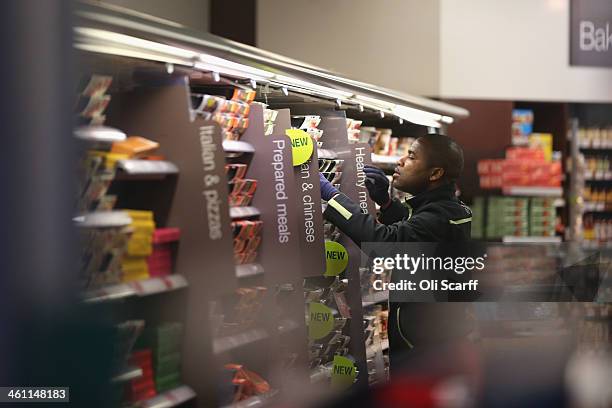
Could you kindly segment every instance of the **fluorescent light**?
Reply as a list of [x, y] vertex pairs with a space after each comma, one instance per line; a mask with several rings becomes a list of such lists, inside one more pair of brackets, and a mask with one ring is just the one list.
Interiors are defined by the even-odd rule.
[[106, 54], [112, 55], [116, 55], [147, 60], [170, 63], [177, 65], [191, 65], [188, 61], [152, 53], [145, 52], [126, 49], [121, 47], [116, 47], [91, 44], [82, 44], [78, 43], [74, 45], [74, 47], [81, 50]]
[[366, 106], [374, 106], [376, 110], [382, 109], [389, 110], [393, 110], [395, 104], [378, 99], [367, 96], [361, 95], [355, 95], [354, 99], [358, 102]]
[[146, 51], [152, 51], [169, 55], [174, 57], [186, 59], [194, 59], [199, 55], [196, 52], [177, 47], [167, 45], [126, 35], [93, 28], [75, 27], [75, 32], [82, 36], [103, 41], [106, 43], [115, 43], [130, 47], [143, 49]]
[[394, 115], [404, 119], [412, 123], [424, 126], [439, 128], [442, 117], [441, 115], [428, 112], [424, 111], [401, 105], [396, 105], [393, 110]]
[[295, 78], [277, 74], [275, 74], [272, 80], [278, 82], [310, 90], [317, 91], [327, 95], [334, 96], [335, 94], [335, 98], [347, 99], [353, 96], [353, 94], [349, 92], [341, 91], [334, 88], [323, 86]]
[[266, 79], [243, 71], [215, 65], [200, 62], [196, 62], [193, 67], [200, 70], [212, 72], [214, 77], [214, 73], [227, 75], [235, 77], [263, 82], [266, 82]]
[[[193, 67], [200, 70], [211, 72], [215, 81], [219, 81], [219, 74], [250, 80], [252, 87], [256, 87], [257, 82], [270, 83], [280, 87], [286, 96], [289, 88], [298, 92], [313, 95], [326, 97], [335, 100], [339, 107], [342, 103], [357, 104], [363, 113], [364, 107], [380, 112], [382, 118], [385, 114], [394, 115], [403, 120], [424, 126], [440, 128], [440, 122], [447, 124], [453, 123], [453, 118], [393, 103], [377, 98], [364, 95], [360, 95], [307, 81], [242, 64], [211, 55], [123, 34], [93, 28], [81, 27], [75, 27], [77, 42], [74, 47], [89, 51], [125, 56]], [[330, 75], [323, 75], [345, 83], [351, 83], [352, 81]], [[167, 65], [168, 72], [173, 71], [173, 66]]]
[[217, 66], [221, 68], [228, 68], [234, 72], [239, 71], [245, 73], [247, 78], [251, 75], [255, 77], [269, 79], [275, 76], [273, 73], [246, 65], [237, 63], [221, 58], [207, 54], [199, 54], [198, 57], [200, 61], [208, 65], [212, 65]]

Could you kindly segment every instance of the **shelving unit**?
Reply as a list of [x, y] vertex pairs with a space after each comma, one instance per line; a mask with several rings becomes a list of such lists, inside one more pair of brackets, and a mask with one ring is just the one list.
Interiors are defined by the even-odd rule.
[[[228, 364], [240, 364], [263, 377], [274, 391], [230, 405], [234, 407], [272, 406], [292, 396], [285, 393], [295, 384], [307, 384], [313, 373], [309, 367], [308, 327], [304, 318], [304, 279], [322, 280], [328, 284], [333, 279], [324, 277], [326, 256], [318, 171], [318, 158], [344, 160], [340, 189], [372, 214], [376, 212], [363, 183], [358, 184], [362, 164], [372, 163], [368, 144], [348, 144], [345, 110], [337, 110], [337, 100], [323, 90], [343, 93], [342, 106], [366, 114], [393, 116], [390, 104], [428, 111], [434, 124], [443, 122], [443, 116], [467, 116], [467, 111], [454, 107], [329, 77], [298, 66], [288, 67], [285, 60], [242, 53], [239, 57], [213, 37], [204, 42], [187, 30], [85, 3], [77, 9], [76, 47], [90, 72], [108, 73], [117, 79], [105, 123], [122, 132], [77, 133], [85, 143], [110, 143], [128, 135], [141, 135], [160, 144], [159, 153], [163, 160], [119, 160], [110, 192], [118, 197], [116, 207], [153, 211], [157, 227], [178, 227], [181, 234], [171, 276], [106, 286], [84, 294], [84, 303], [111, 309], [108, 315], [138, 317], [153, 325], [168, 321], [180, 321], [184, 327], [181, 356], [181, 386], [142, 403], [146, 407], [171, 407], [190, 401], [194, 406], [207, 407], [224, 406], [229, 396], [219, 392], [220, 375]], [[265, 135], [264, 108], [259, 104], [251, 104], [247, 129], [238, 140], [225, 140], [219, 123], [196, 116], [190, 103], [192, 91], [228, 95], [234, 88], [247, 89], [255, 77], [259, 100], [278, 110], [272, 135]], [[350, 335], [349, 352], [359, 372], [355, 387], [366, 387], [369, 382], [363, 316], [365, 307], [386, 302], [384, 298], [363, 299], [359, 273], [361, 250], [344, 235], [339, 241], [348, 249], [349, 265], [340, 277], [349, 280], [345, 295], [352, 316], [344, 331]], [[291, 127], [291, 115], [319, 114], [325, 142], [304, 165], [293, 166], [291, 142], [284, 132]], [[236, 264], [231, 222], [241, 220], [260, 220], [263, 224], [257, 258], [252, 263]], [[227, 199], [229, 192], [225, 167], [227, 163], [248, 164], [246, 178], [259, 181], [249, 207], [230, 207]], [[264, 293], [257, 319], [238, 329], [228, 324], [239, 291], [256, 287]], [[80, 214], [76, 221], [84, 225], [127, 226], [132, 221], [123, 214]], [[192, 62], [205, 55], [234, 59], [231, 72], [204, 62]], [[123, 35], [112, 35], [107, 48], [100, 48], [100, 35], [106, 31]], [[180, 48], [195, 55], [183, 64], [180, 56], [168, 55]], [[332, 365], [319, 369], [325, 380], [331, 379]], [[137, 370], [119, 374], [124, 382], [137, 375]], [[126, 35], [150, 42], [122, 43]], [[150, 43], [162, 44], [156, 51], [139, 49]], [[263, 81], [252, 72], [274, 72]], [[363, 94], [382, 103], [359, 101]], [[286, 88], [292, 93], [280, 99], [269, 93], [284, 94]], [[332, 311], [331, 318], [339, 318], [339, 311]]]
[[136, 367], [128, 367], [122, 371], [112, 378], [111, 381], [117, 383], [124, 382], [141, 377], [143, 374], [143, 369]]
[[143, 408], [170, 408], [179, 406], [195, 398], [196, 396], [195, 392], [188, 386], [181, 386], [165, 392], [155, 397], [145, 401], [142, 404]]
[[543, 197], [563, 197], [563, 191], [561, 187], [510, 187], [503, 190], [505, 195], [516, 196]]
[[97, 289], [86, 292], [83, 297], [85, 302], [93, 303], [121, 299], [134, 296], [148, 296], [176, 290], [184, 288], [188, 286], [187, 280], [181, 275], [176, 274], [166, 277], [152, 278], [144, 280], [105, 286]]
[[562, 242], [561, 237], [555, 236], [548, 237], [536, 236], [528, 236], [524, 237], [516, 236], [502, 236], [502, 242], [507, 243], [558, 243]]
[[213, 351], [215, 354], [219, 354], [252, 344], [269, 338], [269, 334], [263, 329], [254, 329], [243, 333], [219, 338], [214, 341], [213, 346]]

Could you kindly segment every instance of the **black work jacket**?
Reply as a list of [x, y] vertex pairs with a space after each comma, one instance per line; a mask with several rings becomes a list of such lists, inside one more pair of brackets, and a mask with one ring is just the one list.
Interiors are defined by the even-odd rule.
[[403, 204], [395, 198], [388, 208], [382, 211], [379, 218], [380, 223], [372, 216], [361, 212], [359, 206], [343, 194], [339, 194], [330, 200], [323, 216], [359, 245], [363, 242], [442, 242], [465, 241], [470, 240], [472, 214], [469, 208], [456, 198], [454, 185], [448, 184], [417, 195], [407, 200]]

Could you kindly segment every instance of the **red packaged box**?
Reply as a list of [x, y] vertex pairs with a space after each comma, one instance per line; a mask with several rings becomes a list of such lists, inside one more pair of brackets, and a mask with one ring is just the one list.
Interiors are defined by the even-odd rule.
[[545, 162], [545, 154], [543, 149], [523, 147], [511, 147], [506, 149], [506, 159], [510, 160], [531, 161], [531, 162], [538, 161]]
[[180, 228], [156, 228], [153, 234], [153, 244], [160, 244], [178, 241], [180, 238]]

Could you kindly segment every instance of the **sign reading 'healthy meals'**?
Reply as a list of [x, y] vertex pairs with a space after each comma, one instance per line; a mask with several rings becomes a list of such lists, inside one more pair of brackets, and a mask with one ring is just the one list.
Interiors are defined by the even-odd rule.
[[570, 35], [570, 65], [587, 66], [612, 67], [612, 0], [571, 0]]

